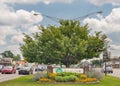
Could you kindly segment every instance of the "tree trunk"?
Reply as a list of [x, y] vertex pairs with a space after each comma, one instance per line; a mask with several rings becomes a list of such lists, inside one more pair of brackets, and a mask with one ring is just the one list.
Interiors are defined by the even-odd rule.
[[70, 66], [70, 59], [68, 55], [66, 58], [66, 62], [65, 60], [66, 64], [66, 67], [69, 68]]

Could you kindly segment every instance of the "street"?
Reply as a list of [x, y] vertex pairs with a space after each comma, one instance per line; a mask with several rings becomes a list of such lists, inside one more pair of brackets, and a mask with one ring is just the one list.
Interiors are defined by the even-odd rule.
[[0, 72], [0, 82], [11, 80], [19, 77], [23, 75], [18, 75], [18, 73], [14, 74], [1, 74]]
[[[2, 82], [10, 80], [21, 77], [22, 76], [26, 76], [24, 75], [20, 75], [19, 76], [18, 71], [14, 74], [1, 74], [0, 72], [0, 82]], [[35, 74], [35, 71], [33, 71], [33, 74]]]
[[109, 75], [114, 76], [120, 78], [120, 69], [113, 69], [113, 73], [107, 75]]
[[[113, 69], [113, 73], [107, 73], [107, 75], [115, 76], [116, 77], [120, 78], [120, 68], [118, 69]], [[101, 71], [101, 68], [93, 68], [96, 70]]]

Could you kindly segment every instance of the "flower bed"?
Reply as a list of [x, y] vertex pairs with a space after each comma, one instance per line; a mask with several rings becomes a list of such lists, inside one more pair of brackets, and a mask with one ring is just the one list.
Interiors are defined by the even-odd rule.
[[36, 80], [39, 82], [45, 83], [43, 82], [47, 83], [45, 82], [52, 83], [50, 82], [55, 83], [97, 83], [100, 81], [96, 78], [93, 78], [89, 77], [85, 74], [74, 73], [68, 72], [64, 72], [60, 73], [43, 73], [39, 74], [42, 76], [38, 77], [40, 78]]

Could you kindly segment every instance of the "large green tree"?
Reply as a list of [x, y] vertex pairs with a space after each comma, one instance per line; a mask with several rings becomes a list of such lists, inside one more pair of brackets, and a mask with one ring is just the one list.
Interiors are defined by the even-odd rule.
[[32, 62], [37, 61], [35, 62], [46, 63], [61, 63], [69, 67], [71, 63], [72, 64], [76, 63], [81, 60], [85, 58], [87, 59], [95, 57], [99, 57], [100, 53], [104, 50], [105, 41], [106, 37], [106, 35], [100, 33], [102, 32], [95, 32], [95, 33], [91, 35], [87, 25], [81, 26], [79, 21], [69, 20], [61, 20], [59, 26], [54, 26], [50, 25], [46, 27], [41, 26], [39, 27], [40, 31], [40, 32], [35, 33], [33, 37], [29, 37], [31, 36], [25, 34], [25, 38], [24, 40], [25, 44], [21, 45], [21, 50], [23, 54], [23, 56], [25, 56], [28, 61]]

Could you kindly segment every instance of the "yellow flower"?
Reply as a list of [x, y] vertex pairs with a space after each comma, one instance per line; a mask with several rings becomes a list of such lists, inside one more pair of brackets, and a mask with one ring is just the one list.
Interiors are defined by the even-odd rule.
[[47, 78], [40, 78], [40, 82], [50, 82], [53, 81]]
[[51, 78], [53, 78], [58, 74], [54, 73], [48, 73], [48, 76]]
[[80, 78], [83, 79], [87, 78], [87, 75], [86, 74], [82, 74], [81, 73]]

